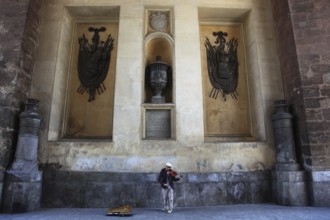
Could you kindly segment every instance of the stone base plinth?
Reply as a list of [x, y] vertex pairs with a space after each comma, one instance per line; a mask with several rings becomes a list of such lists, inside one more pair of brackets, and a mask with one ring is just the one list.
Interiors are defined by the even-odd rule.
[[275, 166], [275, 170], [280, 171], [299, 171], [299, 164], [295, 163], [277, 163]]
[[19, 177], [21, 173], [10, 172], [9, 174], [7, 171], [3, 192], [3, 202], [2, 211], [6, 213], [14, 213], [31, 211], [40, 208], [41, 195], [42, 189], [42, 183], [41, 179], [42, 173], [40, 172], [36, 172], [31, 174], [32, 178], [30, 178], [30, 181], [27, 181], [26, 178], [29, 174], [23, 174], [23, 178]]
[[329, 207], [330, 205], [330, 171], [310, 171], [309, 174], [310, 179], [309, 177], [310, 182], [309, 187], [310, 185], [311, 198], [311, 202], [313, 206], [325, 206]]
[[281, 205], [296, 206], [305, 206], [309, 205], [308, 193], [307, 180], [307, 173], [304, 171], [272, 171], [272, 190], [273, 198], [274, 202]]
[[161, 96], [153, 96], [151, 99], [151, 103], [154, 103], [161, 104], [165, 103], [165, 97]]
[[[71, 207], [82, 208], [90, 207], [99, 208], [114, 207], [123, 204], [129, 204], [135, 207], [162, 207], [161, 196], [161, 188], [157, 180], [158, 173], [122, 173], [100, 172], [77, 172], [44, 169], [42, 201], [42, 206], [46, 208], [67, 208]], [[270, 171], [255, 171], [253, 172], [235, 172], [213, 173], [180, 173], [184, 178], [180, 181], [175, 183], [174, 196], [174, 205], [177, 207], [210, 206], [224, 204], [271, 203], [271, 176]]]

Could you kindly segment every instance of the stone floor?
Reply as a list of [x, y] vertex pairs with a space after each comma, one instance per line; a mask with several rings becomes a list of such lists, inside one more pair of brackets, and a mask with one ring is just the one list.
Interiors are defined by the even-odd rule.
[[158, 209], [146, 208], [133, 208], [133, 216], [129, 217], [120, 217], [106, 216], [106, 209], [102, 208], [89, 208], [83, 209], [71, 208], [49, 209], [42, 209], [26, 213], [16, 214], [0, 214], [0, 219], [13, 220], [19, 219], [22, 220], [67, 220], [78, 220], [113, 219], [141, 219], [145, 220], [150, 219], [187, 219], [191, 220], [198, 219], [233, 219], [237, 220], [241, 219], [248, 220], [324, 220], [330, 220], [330, 207], [303, 207], [281, 206], [273, 204], [243, 204], [238, 205], [227, 205], [204, 207], [182, 208], [175, 208], [172, 214], [167, 214]]

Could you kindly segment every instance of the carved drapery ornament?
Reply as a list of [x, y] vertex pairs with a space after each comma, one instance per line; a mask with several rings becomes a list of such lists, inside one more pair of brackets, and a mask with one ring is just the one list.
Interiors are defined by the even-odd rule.
[[109, 34], [105, 42], [100, 40], [99, 32], [103, 32], [107, 29], [103, 27], [99, 28], [95, 28], [91, 27], [89, 29], [90, 32], [94, 32], [94, 35], [92, 39], [92, 44], [89, 43], [84, 34], [79, 39], [79, 44], [78, 67], [78, 71], [79, 79], [81, 84], [77, 90], [78, 93], [83, 94], [86, 90], [89, 95], [89, 102], [95, 100], [95, 92], [97, 91], [99, 95], [105, 91], [106, 89], [103, 83], [107, 75], [110, 66], [111, 50], [113, 49], [113, 45], [114, 39]]
[[207, 62], [209, 78], [213, 88], [209, 95], [209, 97], [216, 99], [221, 91], [224, 101], [226, 101], [226, 96], [230, 94], [233, 98], [237, 99], [238, 94], [236, 90], [238, 82], [238, 65], [237, 50], [238, 42], [236, 38], [233, 38], [227, 42], [225, 37], [227, 37], [228, 33], [220, 31], [218, 32], [213, 32], [213, 36], [217, 37], [215, 42], [215, 46], [212, 45], [207, 37], [206, 38], [205, 44], [207, 56]]

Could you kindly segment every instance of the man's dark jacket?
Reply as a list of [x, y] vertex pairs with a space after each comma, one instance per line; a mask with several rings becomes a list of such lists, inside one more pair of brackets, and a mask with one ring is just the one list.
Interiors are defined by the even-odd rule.
[[180, 180], [180, 178], [178, 178], [171, 176], [167, 174], [168, 170], [167, 172], [166, 168], [163, 168], [160, 172], [158, 178], [158, 182], [161, 184], [162, 188], [166, 189], [167, 187], [163, 185], [167, 183], [168, 183], [173, 190], [174, 190], [174, 183], [172, 183]]

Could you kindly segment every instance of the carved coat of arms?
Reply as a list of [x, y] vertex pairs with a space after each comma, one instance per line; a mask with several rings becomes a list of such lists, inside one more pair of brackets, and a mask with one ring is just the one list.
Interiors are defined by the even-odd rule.
[[230, 94], [233, 98], [237, 99], [238, 94], [236, 90], [238, 82], [238, 66], [237, 49], [238, 43], [236, 38], [233, 38], [227, 42], [225, 37], [227, 37], [228, 33], [220, 31], [218, 32], [213, 32], [213, 36], [217, 37], [215, 44], [217, 45], [213, 46], [210, 41], [206, 36], [205, 46], [206, 48], [207, 58], [208, 72], [210, 81], [213, 88], [209, 95], [209, 97], [216, 99], [221, 91], [224, 101], [226, 101], [226, 96]]
[[78, 93], [83, 94], [86, 90], [89, 95], [88, 101], [90, 102], [94, 100], [96, 91], [97, 91], [99, 95], [106, 89], [103, 83], [107, 75], [110, 66], [111, 50], [113, 49], [113, 45], [114, 39], [109, 34], [106, 41], [100, 41], [100, 37], [99, 32], [103, 32], [107, 29], [103, 27], [99, 28], [95, 28], [91, 27], [87, 30], [94, 33], [91, 44], [90, 44], [83, 33], [83, 37], [79, 37], [79, 43], [78, 68], [78, 73], [79, 79], [81, 84], [77, 90]]

